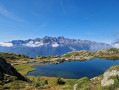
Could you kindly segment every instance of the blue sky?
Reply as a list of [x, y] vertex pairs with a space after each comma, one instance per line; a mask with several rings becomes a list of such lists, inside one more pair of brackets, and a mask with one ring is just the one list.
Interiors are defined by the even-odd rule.
[[105, 42], [109, 43], [114, 41], [119, 38], [119, 0], [0, 0], [0, 42], [21, 39], [25, 40], [26, 39], [41, 38], [45, 36], [53, 36], [51, 37], [63, 36], [68, 38], [72, 38], [86, 40], [90, 40], [100, 42]]

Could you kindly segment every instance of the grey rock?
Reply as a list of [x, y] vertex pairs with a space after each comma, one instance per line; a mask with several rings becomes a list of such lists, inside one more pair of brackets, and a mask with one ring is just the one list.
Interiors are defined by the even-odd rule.
[[114, 79], [107, 79], [111, 76], [115, 76], [118, 75], [119, 77], [119, 71], [117, 70], [108, 71], [110, 70], [106, 71], [103, 75], [104, 79], [103, 77], [103, 80], [101, 80], [101, 85], [104, 86], [110, 85], [114, 84]]

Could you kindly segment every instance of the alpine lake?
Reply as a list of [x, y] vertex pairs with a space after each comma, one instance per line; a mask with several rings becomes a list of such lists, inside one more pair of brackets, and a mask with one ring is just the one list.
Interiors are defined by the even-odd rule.
[[55, 77], [60, 77], [68, 79], [78, 79], [83, 77], [87, 77], [92, 78], [94, 77], [102, 74], [108, 69], [112, 66], [117, 65], [119, 65], [119, 60], [103, 60], [96, 58], [96, 59], [81, 61], [77, 61], [65, 62], [57, 64], [49, 63], [45, 63], [45, 65], [43, 66], [34, 66], [33, 68], [37, 69], [36, 70], [36, 71], [27, 72], [29, 73], [26, 75], [35, 76], [40, 76]]

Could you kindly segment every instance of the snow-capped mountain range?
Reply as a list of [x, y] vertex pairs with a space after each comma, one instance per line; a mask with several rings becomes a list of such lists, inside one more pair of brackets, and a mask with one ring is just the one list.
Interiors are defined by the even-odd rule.
[[92, 41], [87, 40], [73, 39], [64, 38], [63, 36], [59, 37], [51, 37], [45, 36], [44, 38], [40, 38], [24, 40], [15, 40], [8, 42], [1, 42], [0, 45], [0, 52], [8, 52], [13, 53], [24, 54], [29, 56], [34, 57], [42, 55], [48, 56], [49, 55], [62, 55], [68, 52], [74, 51], [85, 50], [97, 50], [109, 48], [115, 47], [115, 48], [119, 46], [119, 44], [117, 43], [113, 44], [99, 43]]

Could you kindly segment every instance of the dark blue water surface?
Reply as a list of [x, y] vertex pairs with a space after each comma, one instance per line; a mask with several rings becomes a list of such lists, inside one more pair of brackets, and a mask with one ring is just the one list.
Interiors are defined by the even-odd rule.
[[104, 60], [98, 59], [94, 59], [92, 60], [80, 61], [82, 62], [78, 61], [66, 62], [58, 64], [47, 64], [44, 66], [38, 66], [32, 67], [36, 69], [36, 71], [32, 71], [27, 74], [27, 75], [38, 76], [44, 76], [53, 77], [57, 77], [59, 76], [64, 78], [73, 79], [78, 79], [83, 77], [87, 77], [91, 78], [99, 75], [102, 74], [108, 69], [112, 66], [117, 65], [119, 65], [119, 60], [114, 61], [112, 60]]

